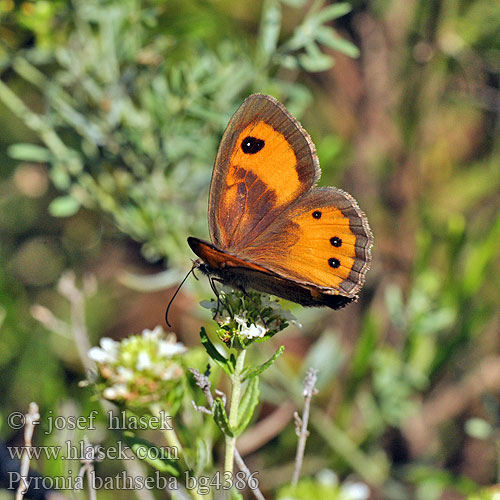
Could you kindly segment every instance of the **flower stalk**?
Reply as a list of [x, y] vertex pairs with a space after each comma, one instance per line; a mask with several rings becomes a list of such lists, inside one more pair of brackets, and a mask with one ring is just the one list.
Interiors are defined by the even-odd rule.
[[[241, 384], [242, 386], [241, 376], [244, 366], [246, 350], [242, 349], [239, 353], [236, 358], [235, 370], [231, 378], [232, 385], [231, 398], [229, 417], [229, 424], [232, 429], [236, 429], [238, 425], [238, 413], [241, 396]], [[236, 435], [231, 436], [226, 435], [226, 446], [224, 471], [232, 474], [233, 470], [234, 458], [236, 443]]]

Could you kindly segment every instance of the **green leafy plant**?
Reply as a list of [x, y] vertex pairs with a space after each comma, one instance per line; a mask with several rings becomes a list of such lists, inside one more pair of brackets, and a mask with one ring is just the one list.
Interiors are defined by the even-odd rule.
[[[37, 134], [42, 144], [13, 144], [8, 153], [17, 160], [49, 163], [52, 182], [66, 194], [52, 201], [49, 210], [53, 216], [66, 217], [75, 214], [81, 206], [98, 209], [108, 213], [123, 232], [143, 244], [144, 255], [150, 259], [168, 258], [173, 271], [170, 281], [178, 279], [175, 268], [185, 264], [185, 234], [205, 234], [205, 201], [212, 163], [220, 135], [230, 115], [246, 95], [253, 91], [270, 92], [287, 99], [290, 110], [299, 115], [311, 101], [311, 95], [305, 86], [281, 79], [279, 67], [302, 68], [308, 71], [322, 71], [333, 64], [333, 57], [320, 51], [321, 45], [356, 57], [358, 51], [351, 43], [337, 35], [328, 23], [350, 11], [348, 3], [332, 5], [317, 0], [308, 10], [302, 21], [288, 38], [280, 41], [282, 4], [279, 0], [265, 0], [256, 42], [244, 37], [213, 43], [209, 34], [201, 39], [180, 39], [159, 29], [170, 14], [170, 7], [152, 1], [147, 9], [136, 0], [109, 2], [75, 0], [65, 44], [50, 48], [50, 42], [29, 51], [3, 54], [3, 62], [39, 92], [44, 100], [45, 113], [39, 114], [29, 109], [7, 85], [0, 81], [0, 100]], [[50, 9], [44, 9], [44, 27], [57, 15]], [[218, 21], [229, 33], [232, 29], [222, 17]], [[39, 39], [47, 40], [46, 29], [40, 27]], [[306, 2], [290, 2], [299, 8]], [[41, 6], [32, 16], [41, 15]]]

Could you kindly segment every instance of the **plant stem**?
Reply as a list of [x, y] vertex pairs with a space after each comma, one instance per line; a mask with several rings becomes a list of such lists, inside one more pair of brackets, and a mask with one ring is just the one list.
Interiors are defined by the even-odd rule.
[[[167, 443], [172, 449], [177, 449], [178, 454], [181, 458], [181, 463], [191, 475], [192, 473], [189, 466], [186, 462], [186, 457], [185, 457], [183, 448], [173, 427], [168, 429], [168, 427], [163, 430], [163, 434]], [[201, 494], [194, 488], [188, 490], [189, 495], [195, 500], [202, 500], [207, 497]], [[160, 405], [156, 404], [152, 404], [150, 408], [152, 414], [161, 418], [162, 416], [162, 409]]]
[[[238, 422], [238, 411], [241, 394], [241, 374], [243, 370], [246, 351], [241, 349], [236, 359], [235, 370], [231, 378], [232, 385], [231, 400], [229, 415], [229, 423], [232, 429], [236, 429]], [[226, 446], [224, 471], [232, 474], [233, 470], [235, 448], [236, 444], [236, 437], [226, 436]]]
[[[166, 428], [162, 429], [167, 444], [173, 448], [176, 448], [180, 455], [183, 455], [183, 449], [181, 444], [174, 429], [167, 426]], [[160, 405], [156, 404], [152, 404], [150, 410], [151, 408], [151, 413], [161, 419], [162, 415], [162, 410]]]
[[295, 415], [297, 427], [297, 431], [299, 438], [293, 475], [291, 483], [294, 487], [297, 485], [302, 465], [306, 442], [308, 434], [308, 429], [307, 431], [310, 409], [310, 405], [312, 397], [317, 391], [315, 387], [317, 379], [317, 370], [313, 369], [310, 369], [307, 374], [304, 383], [304, 388], [303, 393], [305, 401], [303, 414], [301, 420], [298, 416], [298, 414]]

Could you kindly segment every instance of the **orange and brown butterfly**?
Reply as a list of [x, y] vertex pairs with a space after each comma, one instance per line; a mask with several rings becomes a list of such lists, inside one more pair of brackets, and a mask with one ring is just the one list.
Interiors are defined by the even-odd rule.
[[232, 117], [224, 133], [215, 162], [210, 188], [208, 217], [211, 243], [192, 237], [187, 238], [190, 248], [202, 259], [195, 262], [196, 267], [234, 288], [245, 290], [249, 288], [274, 295], [307, 306], [327, 306], [336, 310], [357, 299], [371, 261], [372, 236], [367, 219], [352, 196], [334, 187], [315, 187], [321, 173], [315, 148], [310, 137], [295, 118], [274, 97], [255, 93], [247, 98]]

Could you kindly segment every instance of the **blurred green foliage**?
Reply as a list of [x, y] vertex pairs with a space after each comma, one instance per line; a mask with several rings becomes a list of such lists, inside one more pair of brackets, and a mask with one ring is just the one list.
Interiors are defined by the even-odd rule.
[[[220, 136], [230, 116], [245, 95], [256, 90], [290, 98], [290, 108], [299, 115], [312, 99], [305, 86], [284, 79], [277, 74], [280, 67], [324, 70], [332, 65], [332, 57], [321, 52], [319, 44], [356, 56], [358, 51], [351, 43], [337, 35], [327, 23], [349, 12], [350, 6], [344, 3], [328, 6], [316, 1], [288, 39], [279, 43], [282, 4], [278, 0], [265, 3], [257, 41], [238, 35], [224, 12], [206, 10], [207, 19], [191, 5], [179, 2], [175, 5], [159, 2], [144, 5], [135, 0], [122, 2], [76, 1], [71, 4], [71, 12], [63, 22], [68, 30], [66, 40], [48, 40], [47, 25], [61, 11], [41, 1], [30, 15], [31, 23], [21, 14], [21, 25], [33, 29], [38, 42], [33, 50], [4, 53], [3, 66], [11, 69], [43, 96], [45, 113], [37, 114], [28, 109], [6, 85], [0, 85], [0, 100], [38, 134], [44, 146], [13, 144], [7, 152], [17, 160], [49, 163], [52, 180], [56, 187], [69, 193], [52, 201], [48, 211], [55, 216], [72, 216], [81, 206], [98, 207], [111, 215], [120, 230], [142, 243], [145, 256], [153, 260], [168, 257], [171, 266], [185, 264], [185, 234], [206, 234], [205, 210], [210, 171], [207, 167], [214, 157]], [[56, 65], [49, 78], [43, 68]]]
[[[159, 279], [161, 287], [172, 283], [189, 262], [186, 235], [206, 235], [206, 203], [212, 163], [228, 117], [251, 91], [275, 94], [304, 123], [316, 142], [323, 170], [323, 184], [337, 184], [353, 193], [367, 214], [375, 234], [374, 264], [359, 303], [333, 315], [316, 310], [293, 309], [304, 328], [276, 339], [291, 345], [263, 379], [262, 396], [269, 404], [301, 403], [301, 380], [308, 366], [320, 368], [319, 394], [315, 399], [303, 473], [313, 477], [320, 468], [333, 468], [342, 478], [351, 474], [365, 482], [379, 498], [431, 500], [453, 496], [462, 498], [498, 481], [498, 375], [500, 203], [499, 89], [500, 85], [500, 11], [497, 0], [447, 0], [440, 2], [352, 1], [352, 13], [344, 3], [265, 0], [261, 3], [177, 1], [0, 1], [0, 353], [2, 416], [36, 398], [44, 410], [88, 412], [93, 403], [75, 384], [83, 375], [71, 340], [46, 331], [30, 317], [30, 305], [40, 301], [66, 319], [70, 308], [54, 289], [64, 267], [83, 271], [101, 262], [110, 268], [115, 255], [108, 249], [128, 245], [115, 229], [141, 244], [143, 255], [150, 261], [163, 260], [176, 274]], [[259, 450], [255, 463], [264, 489], [288, 496], [286, 467], [293, 460], [296, 438], [292, 424]], [[120, 292], [104, 278], [97, 295], [85, 305], [91, 341], [116, 324], [123, 311]], [[302, 487], [338, 497], [338, 488], [307, 478]], [[490, 488], [470, 498], [495, 498]], [[262, 362], [276, 350], [262, 346]], [[45, 473], [58, 473], [57, 466], [47, 462]], [[2, 437], [13, 437], [4, 425]]]

